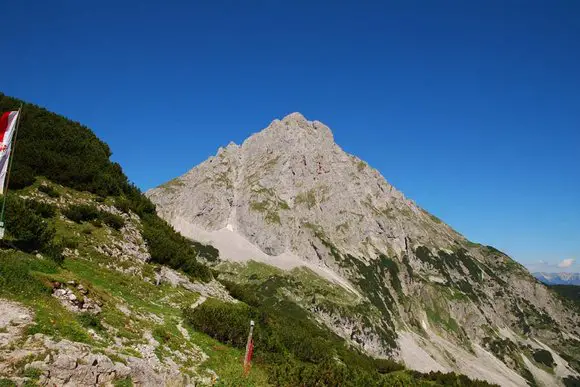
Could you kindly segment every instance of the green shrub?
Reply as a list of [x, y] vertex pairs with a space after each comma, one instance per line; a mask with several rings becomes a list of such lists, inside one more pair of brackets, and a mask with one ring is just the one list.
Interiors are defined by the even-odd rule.
[[96, 228], [101, 228], [103, 225], [103, 223], [101, 219], [99, 218], [93, 220], [92, 221], [91, 219], [90, 224]]
[[59, 264], [63, 262], [64, 258], [63, 254], [63, 247], [54, 241], [55, 231], [53, 227], [37, 213], [47, 216], [55, 211], [53, 207], [44, 203], [31, 200], [24, 200], [14, 195], [8, 195], [6, 203], [5, 227], [8, 238], [12, 240], [13, 246], [27, 252], [39, 251], [48, 258]]
[[41, 250], [44, 256], [45, 256], [59, 265], [61, 265], [64, 261], [64, 257], [63, 252], [64, 248], [61, 244], [55, 243], [54, 242], [46, 246]]
[[205, 259], [210, 262], [215, 262], [219, 261], [219, 250], [212, 246], [203, 244], [196, 241], [191, 241], [190, 243], [198, 254], [198, 256]]
[[14, 195], [8, 195], [6, 202], [5, 225], [7, 234], [12, 237], [16, 246], [26, 251], [31, 251], [38, 250], [49, 245], [55, 235], [55, 231], [41, 216], [37, 215], [27, 202]]
[[152, 334], [155, 339], [162, 344], [167, 344], [172, 338], [172, 334], [168, 330], [161, 326], [157, 326], [153, 329]]
[[77, 239], [67, 238], [63, 238], [60, 244], [64, 247], [62, 248], [74, 249], [78, 248], [79, 244], [79, 242]]
[[27, 206], [31, 209], [38, 215], [44, 218], [51, 218], [55, 216], [56, 212], [56, 207], [49, 203], [33, 200], [30, 199], [26, 201]]
[[[315, 385], [368, 386], [380, 385], [382, 375], [403, 369], [402, 365], [390, 359], [374, 359], [353, 348], [348, 348], [344, 340], [324, 329], [308, 318], [306, 313], [299, 307], [292, 303], [278, 300], [271, 304], [272, 297], [266, 296], [260, 300], [256, 300], [257, 308], [241, 303], [228, 303], [213, 299], [209, 299], [195, 309], [186, 309], [184, 313], [186, 320], [195, 328], [224, 343], [241, 348], [245, 348], [249, 327], [249, 321], [254, 320], [255, 361], [265, 365], [269, 374], [270, 384], [281, 386]], [[244, 291], [242, 284], [234, 288], [243, 296], [252, 294], [251, 289]], [[267, 286], [275, 286], [272, 282]]]
[[130, 204], [130, 210], [142, 217], [143, 215], [148, 214], [155, 214], [155, 205], [144, 195], [141, 192], [137, 187], [132, 184], [129, 184], [125, 191], [124, 197]]
[[86, 224], [81, 228], [81, 232], [86, 235], [91, 235], [93, 231], [93, 226], [89, 224]]
[[15, 189], [19, 189], [24, 188], [31, 185], [35, 182], [35, 175], [34, 171], [30, 166], [26, 165], [20, 165], [19, 167], [13, 168], [10, 175], [9, 186], [9, 190]]
[[125, 221], [123, 217], [119, 215], [114, 214], [107, 212], [103, 212], [100, 217], [100, 220], [107, 225], [112, 228], [116, 230], [119, 230], [125, 226]]
[[131, 202], [127, 199], [123, 197], [119, 198], [117, 198], [114, 205], [118, 210], [124, 213], [129, 214], [129, 213], [131, 209]]
[[191, 244], [191, 242], [179, 234], [168, 224], [156, 215], [150, 214], [146, 214], [142, 217], [143, 229], [143, 237], [147, 243], [152, 262], [166, 265], [184, 272], [196, 278], [206, 281], [211, 280], [212, 276], [211, 270], [206, 266], [197, 261], [198, 252]]
[[574, 376], [569, 376], [571, 375], [564, 377], [562, 380], [564, 384], [565, 387], [576, 387], [580, 386], [580, 377]]
[[574, 285], [547, 285], [549, 288], [559, 294], [560, 297], [570, 304], [574, 305], [576, 309], [580, 311], [580, 286]]
[[134, 385], [131, 376], [125, 377], [127, 378], [116, 380], [112, 384], [116, 387], [133, 387]]
[[43, 372], [42, 370], [36, 368], [30, 367], [28, 368], [27, 368], [23, 371], [22, 376], [26, 377], [30, 379], [35, 380], [39, 379]]
[[91, 221], [97, 219], [100, 215], [100, 211], [94, 206], [86, 204], [81, 204], [79, 205], [71, 205], [66, 209], [62, 211], [65, 216], [69, 219], [77, 223], [80, 223], [84, 221]]
[[42, 184], [38, 186], [38, 190], [41, 192], [45, 193], [47, 195], [52, 198], [56, 198], [60, 197], [60, 193], [51, 186], [46, 184]]
[[[416, 371], [409, 371], [413, 376], [420, 381], [425, 382], [435, 382], [439, 386], [458, 386], [456, 387], [464, 386], [483, 387], [494, 386], [486, 381], [478, 380], [470, 380], [467, 376], [454, 373], [443, 373], [439, 371], [432, 371], [428, 373], [423, 373]], [[419, 385], [425, 385], [424, 383]]]
[[215, 339], [227, 344], [242, 348], [246, 345], [249, 325], [250, 320], [254, 318], [254, 314], [250, 308], [245, 303], [229, 303], [210, 298], [194, 310], [189, 309], [185, 311], [185, 316], [189, 323], [196, 329], [207, 334]]
[[542, 349], [540, 349], [533, 352], [533, 357], [536, 362], [543, 364], [548, 367], [551, 368], [555, 365], [554, 359], [549, 351]]
[[240, 284], [230, 281], [220, 279], [220, 281], [225, 287], [227, 289], [231, 296], [239, 300], [243, 300], [247, 304], [253, 307], [259, 307], [262, 303], [260, 297], [256, 296], [256, 291], [248, 286]]
[[99, 317], [91, 313], [85, 312], [84, 312], [77, 315], [77, 319], [81, 325], [87, 328], [90, 328], [96, 331], [102, 331], [105, 329], [104, 328]]

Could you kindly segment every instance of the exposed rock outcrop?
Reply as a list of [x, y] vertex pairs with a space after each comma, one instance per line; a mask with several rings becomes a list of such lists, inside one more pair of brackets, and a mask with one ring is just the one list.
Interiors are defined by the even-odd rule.
[[[181, 366], [174, 362], [169, 361], [161, 362], [154, 352], [159, 345], [149, 331], [144, 333], [145, 342], [134, 348], [139, 357], [125, 354], [121, 347], [113, 346], [104, 351], [96, 352], [91, 345], [65, 340], [56, 340], [40, 333], [26, 337], [23, 330], [33, 322], [34, 315], [27, 309], [17, 303], [0, 299], [0, 341], [0, 376], [9, 376], [14, 381], [26, 382], [31, 380], [30, 376], [15, 377], [19, 372], [25, 375], [35, 374], [34, 383], [43, 386], [112, 386], [114, 382], [130, 377], [134, 385], [155, 387], [160, 386], [194, 386], [197, 382], [181, 371]], [[183, 361], [200, 363], [207, 357], [202, 351], [182, 353], [173, 350], [173, 355], [183, 357]], [[23, 370], [17, 370], [23, 366]]]

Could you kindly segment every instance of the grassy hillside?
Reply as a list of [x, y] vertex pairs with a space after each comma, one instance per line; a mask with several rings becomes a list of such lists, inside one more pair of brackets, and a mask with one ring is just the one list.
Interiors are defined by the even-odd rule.
[[204, 254], [204, 250], [197, 249], [175, 231], [155, 214], [155, 207], [125, 176], [120, 165], [109, 160], [111, 152], [108, 146], [97, 138], [91, 130], [84, 126], [34, 105], [0, 94], [0, 111], [17, 109], [23, 103], [23, 108], [18, 132], [17, 147], [14, 157], [9, 189], [22, 189], [33, 184], [40, 175], [51, 181], [76, 190], [90, 192], [103, 199], [108, 197], [114, 198], [115, 206], [125, 212], [132, 211], [140, 216], [143, 222], [145, 237], [154, 262], [166, 264], [174, 268], [183, 270], [195, 277], [205, 280], [211, 279], [211, 273], [208, 268], [198, 263], [196, 258], [199, 253]]
[[[128, 365], [131, 357], [144, 358], [143, 346], [151, 344], [146, 337], [152, 337], [156, 342], [150, 348], [161, 362], [175, 362], [183, 374], [195, 379], [210, 381], [215, 379], [214, 371], [221, 379], [236, 384], [267, 385], [266, 371], [261, 367], [255, 367], [251, 375], [242, 383], [240, 360], [243, 355], [243, 350], [231, 346], [227, 346], [194, 329], [184, 321], [182, 311], [198, 300], [199, 293], [165, 283], [156, 285], [156, 275], [160, 266], [121, 255], [116, 259], [98, 249], [114, 248], [125, 242], [128, 234], [126, 230], [131, 226], [139, 227], [139, 219], [118, 215], [127, 223], [121, 231], [97, 219], [74, 221], [65, 216], [71, 207], [82, 205], [93, 209], [111, 202], [111, 197], [103, 203], [98, 196], [73, 190], [42, 180], [19, 192], [29, 201], [51, 203], [54, 211], [51, 217], [43, 219], [53, 231], [54, 239], [63, 246], [63, 259], [56, 261], [42, 253], [26, 252], [6, 245], [0, 252], [0, 298], [16, 301], [28, 307], [34, 313], [34, 324], [27, 326], [19, 343], [36, 334], [43, 334], [56, 341], [65, 340], [89, 345], [92, 353], [103, 353], [115, 361]], [[71, 311], [70, 306], [55, 297], [56, 283], [62, 288], [72, 290], [78, 299], [91, 300], [98, 304], [100, 311], [96, 313]], [[15, 361], [9, 372], [2, 375], [6, 384], [9, 378], [27, 376], [26, 364], [45, 356], [45, 350], [26, 358], [20, 359], [9, 353]], [[48, 184], [60, 197], [52, 199], [37, 189]], [[60, 205], [60, 199], [67, 203], [77, 204]], [[130, 378], [117, 381], [131, 383]]]
[[[10, 300], [12, 307], [24, 306], [33, 321], [15, 319], [5, 323], [0, 318], [0, 385], [54, 383], [59, 373], [69, 373], [66, 377], [70, 382], [70, 367], [60, 367], [73, 357], [75, 369], [85, 367], [97, 373], [98, 362], [115, 364], [116, 370], [100, 375], [116, 385], [125, 386], [144, 382], [139, 378], [165, 375], [161, 383], [193, 381], [200, 384], [237, 386], [356, 385], [375, 386], [488, 385], [454, 374], [410, 372], [394, 361], [374, 359], [351, 347], [290, 300], [278, 297], [286, 286], [298, 287], [304, 297], [323, 291], [320, 300], [336, 302], [342, 297], [312, 273], [301, 273], [304, 284], [286, 284], [287, 277], [277, 274], [265, 286], [249, 282], [235, 284], [224, 277], [223, 282], [238, 302], [229, 296], [224, 286], [215, 281], [213, 271], [199, 260], [217, 262], [220, 253], [214, 248], [186, 240], [155, 214], [155, 208], [127, 178], [119, 165], [111, 162], [109, 148], [86, 127], [33, 105], [24, 104], [7, 208], [7, 238], [0, 244], [0, 300]], [[248, 376], [243, 376], [241, 363], [249, 318], [256, 320], [256, 354], [253, 368]], [[0, 94], [0, 111], [18, 108], [21, 101]], [[100, 355], [97, 362], [85, 360]]]

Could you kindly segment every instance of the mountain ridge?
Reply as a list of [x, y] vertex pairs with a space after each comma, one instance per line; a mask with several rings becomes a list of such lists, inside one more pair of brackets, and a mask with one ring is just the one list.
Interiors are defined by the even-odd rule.
[[536, 278], [542, 282], [551, 285], [580, 285], [580, 273], [576, 273], [560, 272], [556, 273], [540, 272], [535, 272], [531, 274]]

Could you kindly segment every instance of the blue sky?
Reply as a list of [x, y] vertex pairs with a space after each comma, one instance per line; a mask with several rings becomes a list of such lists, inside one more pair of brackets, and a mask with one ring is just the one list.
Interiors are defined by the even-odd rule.
[[[148, 1], [65, 1], [47, 2], [23, 0], [3, 4], [3, 59], [0, 63], [0, 91], [46, 107], [87, 125], [109, 144], [129, 178], [146, 190], [187, 171], [233, 139], [237, 144], [275, 119], [297, 110], [330, 126], [341, 147], [369, 162], [405, 194], [473, 240], [498, 247], [535, 270], [580, 271], [580, 7], [578, 1], [394, 1], [390, 2], [296, 1], [174, 1], [170, 4]], [[573, 260], [569, 267], [556, 267], [564, 259]]]

